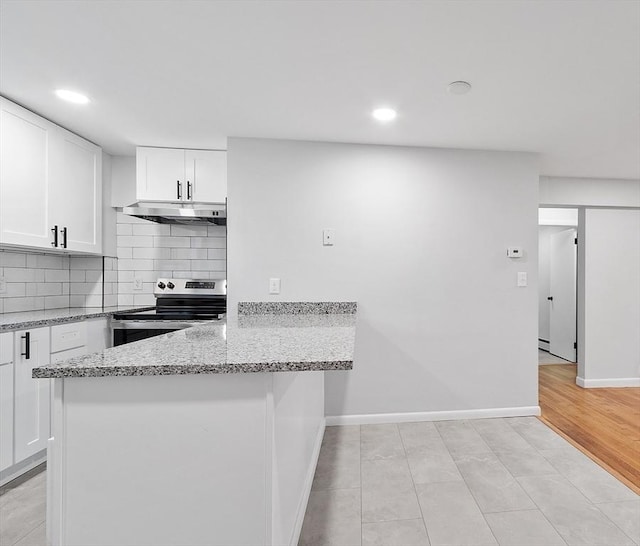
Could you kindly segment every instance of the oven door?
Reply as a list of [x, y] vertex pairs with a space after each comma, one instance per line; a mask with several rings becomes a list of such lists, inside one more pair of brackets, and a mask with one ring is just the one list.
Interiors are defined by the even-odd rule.
[[200, 321], [186, 321], [138, 320], [112, 320], [111, 323], [113, 346], [118, 346], [182, 329], [201, 323]]

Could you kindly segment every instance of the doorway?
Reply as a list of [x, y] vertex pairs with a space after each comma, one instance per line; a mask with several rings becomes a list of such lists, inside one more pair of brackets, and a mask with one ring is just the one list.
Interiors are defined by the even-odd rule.
[[578, 214], [577, 209], [540, 208], [539, 213], [539, 329], [538, 337], [539, 365], [577, 363], [577, 230]]

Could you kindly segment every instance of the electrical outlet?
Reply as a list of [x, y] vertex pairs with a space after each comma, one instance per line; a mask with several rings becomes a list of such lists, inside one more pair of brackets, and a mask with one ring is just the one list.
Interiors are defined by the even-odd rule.
[[134, 282], [133, 280], [134, 287], [133, 285], [134, 290], [142, 290], [143, 288], [143, 280], [140, 278], [134, 277]]
[[327, 228], [323, 230], [323, 245], [326, 246], [333, 246], [335, 242], [335, 231], [336, 230]]
[[269, 281], [269, 294], [279, 294], [280, 292], [281, 283], [280, 278], [270, 278]]
[[6, 282], [4, 277], [0, 277], [0, 294], [5, 294], [7, 290], [7, 287]]

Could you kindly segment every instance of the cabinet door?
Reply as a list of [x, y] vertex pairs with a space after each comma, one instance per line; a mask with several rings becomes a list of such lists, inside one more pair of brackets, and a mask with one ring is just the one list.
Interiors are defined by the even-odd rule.
[[[15, 380], [14, 421], [15, 425], [14, 436], [14, 458], [15, 464], [46, 448], [50, 426], [49, 420], [50, 404], [50, 379], [32, 379], [32, 367], [50, 363], [49, 344], [49, 327], [14, 332], [14, 368]], [[27, 332], [29, 344], [27, 348]]]
[[170, 201], [174, 202], [186, 200], [186, 191], [184, 157], [184, 150], [180, 149], [138, 147], [136, 151], [136, 177], [137, 199], [147, 201]]
[[0, 97], [0, 243], [51, 249], [53, 223], [50, 217], [49, 194], [50, 167], [49, 158], [51, 143], [56, 127], [42, 118]]
[[13, 333], [0, 333], [0, 472], [13, 464], [14, 399], [14, 379], [13, 375], [14, 371], [13, 352]]
[[62, 231], [58, 237], [62, 247], [66, 241], [66, 250], [100, 254], [102, 245], [102, 155], [101, 148], [70, 132], [59, 128], [52, 149], [55, 154], [52, 158], [53, 170], [50, 202], [51, 216]]
[[227, 196], [227, 153], [223, 151], [197, 150], [185, 150], [186, 176], [189, 200], [198, 202], [215, 203], [224, 203]]

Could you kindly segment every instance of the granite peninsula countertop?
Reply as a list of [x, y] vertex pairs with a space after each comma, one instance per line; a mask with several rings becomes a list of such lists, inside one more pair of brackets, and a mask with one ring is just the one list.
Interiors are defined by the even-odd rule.
[[15, 312], [0, 314], [0, 332], [17, 330], [61, 324], [73, 322], [77, 322], [88, 319], [107, 317], [117, 313], [132, 311], [140, 311], [152, 309], [156, 306], [130, 306], [118, 306], [99, 308], [66, 308], [47, 310], [20, 312]]
[[281, 304], [268, 304], [262, 307], [258, 304], [239, 305], [239, 316], [203, 324], [54, 364], [33, 368], [33, 378], [44, 378], [208, 374], [293, 371], [352, 370], [355, 341], [356, 304], [352, 302], [287, 303]]

